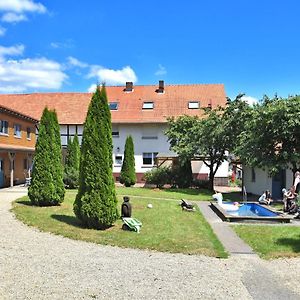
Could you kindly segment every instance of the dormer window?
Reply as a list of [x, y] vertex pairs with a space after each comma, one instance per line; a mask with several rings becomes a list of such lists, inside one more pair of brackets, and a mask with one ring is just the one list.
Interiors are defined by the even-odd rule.
[[188, 108], [191, 109], [199, 109], [200, 105], [199, 101], [189, 101], [188, 104]]
[[144, 102], [142, 108], [143, 109], [153, 109], [154, 107], [154, 102]]
[[116, 102], [110, 102], [109, 105], [110, 110], [118, 110], [118, 104], [120, 103]]

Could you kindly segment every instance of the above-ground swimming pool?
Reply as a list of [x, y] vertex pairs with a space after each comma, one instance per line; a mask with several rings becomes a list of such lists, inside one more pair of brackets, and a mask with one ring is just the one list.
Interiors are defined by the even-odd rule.
[[291, 218], [290, 216], [286, 216], [279, 213], [275, 212], [268, 208], [256, 203], [250, 202], [246, 203], [242, 203], [236, 206], [232, 203], [228, 203], [224, 202], [220, 205], [212, 201], [211, 205], [212, 209], [217, 213], [222, 220], [231, 222], [234, 221], [265, 221], [290, 222]]

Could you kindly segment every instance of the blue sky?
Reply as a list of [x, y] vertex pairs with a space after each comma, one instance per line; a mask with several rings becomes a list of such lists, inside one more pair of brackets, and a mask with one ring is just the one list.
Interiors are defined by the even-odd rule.
[[180, 1], [125, 1], [117, 0], [113, 1], [91, 0], [86, 1], [48, 0], [0, 0], [0, 93], [24, 93], [40, 91], [65, 91], [84, 92], [90, 89], [93, 84], [104, 81], [109, 85], [121, 85], [126, 81], [133, 81], [137, 84], [156, 84], [161, 78], [168, 84], [213, 83], [224, 83], [227, 95], [232, 98], [242, 91], [250, 97], [260, 99], [265, 93], [271, 96], [276, 93], [284, 97], [290, 94], [300, 94], [300, 57], [299, 52], [300, 36], [299, 15], [300, 3], [291, 0], [281, 1], [256, 0]]

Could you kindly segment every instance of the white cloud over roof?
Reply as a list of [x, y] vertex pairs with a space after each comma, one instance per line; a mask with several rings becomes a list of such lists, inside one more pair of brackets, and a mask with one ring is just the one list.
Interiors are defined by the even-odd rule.
[[22, 45], [15, 45], [17, 46], [6, 47], [0, 46], [0, 92], [5, 93], [20, 92], [24, 92], [28, 90], [41, 89], [52, 89], [56, 90], [60, 88], [65, 80], [67, 79], [67, 75], [62, 70], [62, 65], [57, 62], [44, 57], [36, 58], [12, 59], [11, 56], [15, 56], [23, 54], [25, 47]]
[[101, 84], [103, 82], [109, 85], [115, 85], [122, 84], [122, 85], [126, 82], [133, 82], [133, 83], [137, 82], [137, 77], [133, 69], [129, 66], [123, 67], [122, 69], [118, 70], [111, 69], [105, 68], [101, 66], [92, 66], [90, 72], [88, 76], [89, 78], [96, 77]]

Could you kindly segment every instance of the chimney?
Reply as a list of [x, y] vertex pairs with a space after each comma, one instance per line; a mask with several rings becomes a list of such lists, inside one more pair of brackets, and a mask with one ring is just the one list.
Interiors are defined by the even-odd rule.
[[133, 90], [133, 82], [126, 82], [126, 86], [124, 90], [124, 91], [128, 92], [132, 92]]
[[164, 93], [164, 81], [163, 80], [159, 80], [159, 86], [157, 90], [155, 91], [158, 93]]

